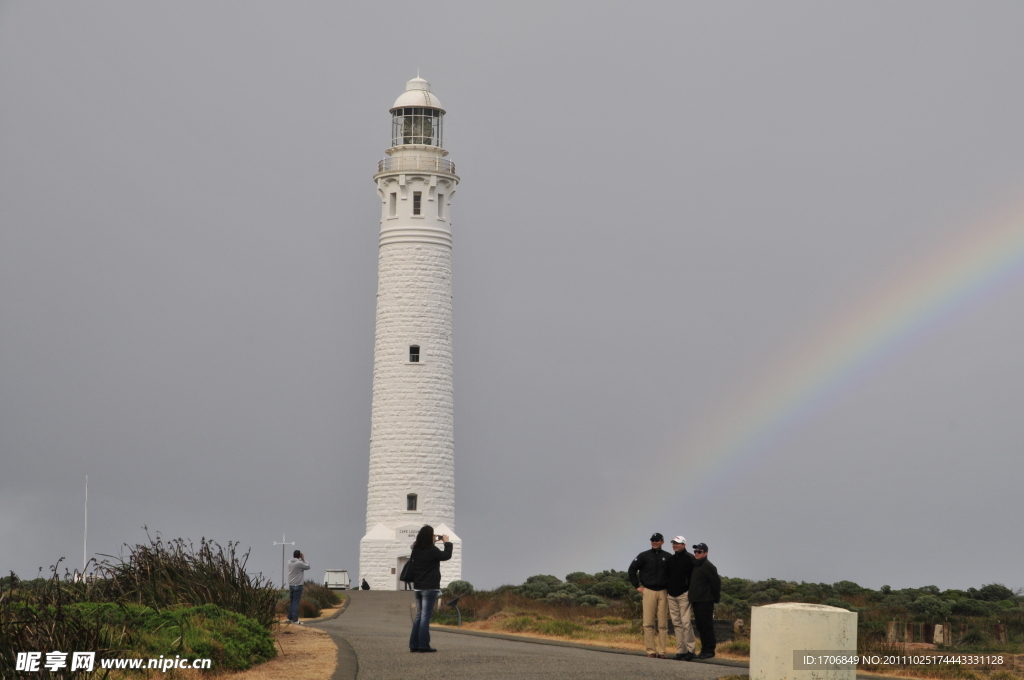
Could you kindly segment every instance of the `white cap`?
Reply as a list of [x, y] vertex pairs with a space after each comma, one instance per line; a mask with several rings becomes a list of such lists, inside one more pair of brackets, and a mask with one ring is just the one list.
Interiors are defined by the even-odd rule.
[[434, 94], [430, 92], [430, 83], [424, 79], [417, 77], [406, 82], [406, 90], [395, 102], [392, 109], [407, 107], [425, 107], [439, 109], [443, 112], [445, 112], [439, 100]]
[[671, 539], [671, 543], [683, 544], [687, 543], [684, 537], [680, 535], [678, 535]]

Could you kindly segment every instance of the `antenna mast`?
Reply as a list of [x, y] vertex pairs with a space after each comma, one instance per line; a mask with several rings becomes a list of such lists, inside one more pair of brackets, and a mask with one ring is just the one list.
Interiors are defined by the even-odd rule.
[[87, 562], [87, 545], [88, 523], [88, 477], [86, 474], [85, 479], [85, 525], [84, 530], [83, 553], [83, 567], [82, 574], [84, 579]]

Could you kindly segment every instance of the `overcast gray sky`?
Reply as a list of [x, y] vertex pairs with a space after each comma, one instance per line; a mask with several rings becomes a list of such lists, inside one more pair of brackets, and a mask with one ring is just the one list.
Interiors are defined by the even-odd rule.
[[1017, 2], [698, 3], [416, 3], [240, 2], [51, 4], [0, 2], [0, 570], [30, 577], [62, 556], [81, 564], [84, 476], [90, 479], [90, 553], [112, 553], [152, 532], [252, 547], [250, 568], [278, 577], [282, 531], [306, 553], [315, 568], [357, 568], [366, 500], [379, 204], [371, 178], [390, 138], [389, 107], [418, 67], [448, 110], [445, 143], [463, 178], [453, 208], [457, 531], [464, 541], [464, 577], [480, 588], [519, 582], [533, 574], [625, 568], [653, 530], [707, 542], [721, 573], [731, 576], [965, 588], [995, 581], [1024, 588], [1021, 481], [1024, 477], [1024, 90], [1024, 5]]

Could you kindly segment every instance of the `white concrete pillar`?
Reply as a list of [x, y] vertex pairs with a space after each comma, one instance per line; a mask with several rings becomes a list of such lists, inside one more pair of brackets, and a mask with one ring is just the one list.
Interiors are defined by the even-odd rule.
[[[849, 663], [842, 666], [826, 663], [835, 660], [822, 657], [857, 655], [857, 614], [840, 608], [806, 603], [779, 603], [751, 609], [750, 679], [755, 680], [856, 680], [856, 666]], [[805, 656], [815, 657], [810, 665], [805, 662]]]

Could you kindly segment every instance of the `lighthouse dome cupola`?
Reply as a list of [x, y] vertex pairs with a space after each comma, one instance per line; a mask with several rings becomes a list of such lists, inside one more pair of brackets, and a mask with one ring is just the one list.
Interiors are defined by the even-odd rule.
[[395, 102], [390, 111], [392, 115], [392, 147], [411, 144], [432, 146], [442, 148], [443, 144], [442, 132], [444, 111], [438, 98], [430, 90], [430, 82], [417, 76], [406, 83], [406, 90]]

